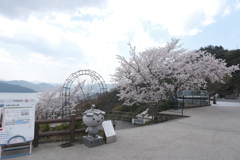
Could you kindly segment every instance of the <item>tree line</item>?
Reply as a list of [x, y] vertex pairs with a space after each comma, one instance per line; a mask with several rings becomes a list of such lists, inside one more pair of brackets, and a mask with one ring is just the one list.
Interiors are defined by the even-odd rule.
[[[207, 90], [210, 92], [215, 92], [223, 96], [227, 94], [240, 94], [240, 71], [238, 70], [237, 70], [231, 74], [232, 76], [233, 77], [228, 76], [224, 77], [224, 84], [218, 82], [212, 83], [207, 79], [208, 82], [207, 87], [208, 85]], [[215, 46], [209, 45], [205, 47], [202, 47], [198, 50], [203, 51], [205, 51], [212, 54], [213, 55], [218, 59], [221, 59], [225, 61], [227, 67], [234, 65], [239, 65], [240, 63], [240, 49], [233, 50], [229, 50], [225, 49], [221, 46]]]

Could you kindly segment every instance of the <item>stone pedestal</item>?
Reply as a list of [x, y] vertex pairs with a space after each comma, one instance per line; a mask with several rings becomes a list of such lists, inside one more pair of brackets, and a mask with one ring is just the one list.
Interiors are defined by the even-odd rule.
[[86, 146], [90, 148], [93, 147], [101, 145], [103, 145], [103, 138], [100, 136], [97, 137], [99, 138], [95, 138], [91, 139], [86, 136], [83, 136], [82, 140], [82, 144], [84, 144]]

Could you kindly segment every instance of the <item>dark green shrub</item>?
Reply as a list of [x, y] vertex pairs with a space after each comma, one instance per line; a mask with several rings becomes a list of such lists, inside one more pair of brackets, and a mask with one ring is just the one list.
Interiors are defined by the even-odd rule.
[[[55, 131], [68, 130], [70, 129], [70, 124], [68, 123], [60, 123], [59, 125], [55, 126]], [[86, 127], [82, 124], [84, 122], [81, 121], [76, 121], [75, 124], [75, 129], [79, 129], [84, 128]]]
[[141, 105], [133, 112], [139, 114], [146, 110], [147, 108], [148, 107], [144, 104], [143, 106], [143, 104]]
[[50, 127], [51, 124], [50, 123], [48, 124], [41, 124], [39, 125], [41, 132], [49, 132], [51, 130]]
[[75, 124], [75, 129], [81, 129], [86, 127], [84, 126], [82, 121], [76, 121]]
[[55, 126], [55, 131], [68, 130], [70, 129], [69, 123], [60, 123], [59, 125]]

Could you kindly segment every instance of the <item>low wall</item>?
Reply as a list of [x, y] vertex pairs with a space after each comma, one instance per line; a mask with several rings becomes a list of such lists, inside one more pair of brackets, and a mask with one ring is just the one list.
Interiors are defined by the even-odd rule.
[[225, 95], [225, 99], [237, 99], [237, 96], [235, 95]]

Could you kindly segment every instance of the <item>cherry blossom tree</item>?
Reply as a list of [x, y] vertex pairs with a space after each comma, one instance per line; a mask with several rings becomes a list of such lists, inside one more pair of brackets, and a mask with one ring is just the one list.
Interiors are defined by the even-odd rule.
[[59, 86], [57, 88], [50, 91], [40, 92], [37, 97], [38, 97], [38, 101], [36, 105], [36, 115], [42, 114], [41, 113], [46, 111], [50, 111], [54, 112], [57, 108], [59, 108], [61, 101], [61, 97], [60, 95], [62, 88], [63, 87]]
[[[61, 95], [63, 86], [59, 86], [55, 89], [50, 91], [40, 92], [38, 95], [38, 102], [36, 106], [36, 115], [43, 113], [41, 112], [46, 112], [53, 113], [58, 111], [62, 111], [62, 97]], [[86, 81], [85, 80], [81, 82], [79, 80], [77, 84], [75, 87], [74, 86], [70, 93], [70, 103], [69, 109], [74, 109], [77, 104], [81, 102], [79, 101], [84, 101], [86, 102], [89, 98], [90, 93], [88, 92], [82, 97], [79, 93], [79, 91], [83, 92], [83, 89]]]
[[173, 39], [163, 47], [154, 47], [138, 53], [137, 54], [135, 48], [128, 44], [130, 47], [130, 59], [128, 60], [121, 55], [117, 55], [117, 59], [119, 60], [120, 66], [116, 68], [115, 74], [112, 75], [112, 83], [118, 87], [120, 93], [118, 95], [120, 100], [124, 100], [124, 105], [132, 105], [136, 103], [140, 103], [157, 102], [162, 100], [171, 98], [180, 89], [184, 90], [206, 88], [207, 83], [205, 78], [209, 78], [213, 82], [217, 81], [223, 83], [224, 83], [223, 79], [226, 75], [230, 76], [235, 70], [239, 70], [239, 66], [234, 66], [226, 67], [225, 60], [217, 59], [209, 53], [201, 51], [190, 51], [184, 48], [180, 45], [178, 45], [180, 39]]

